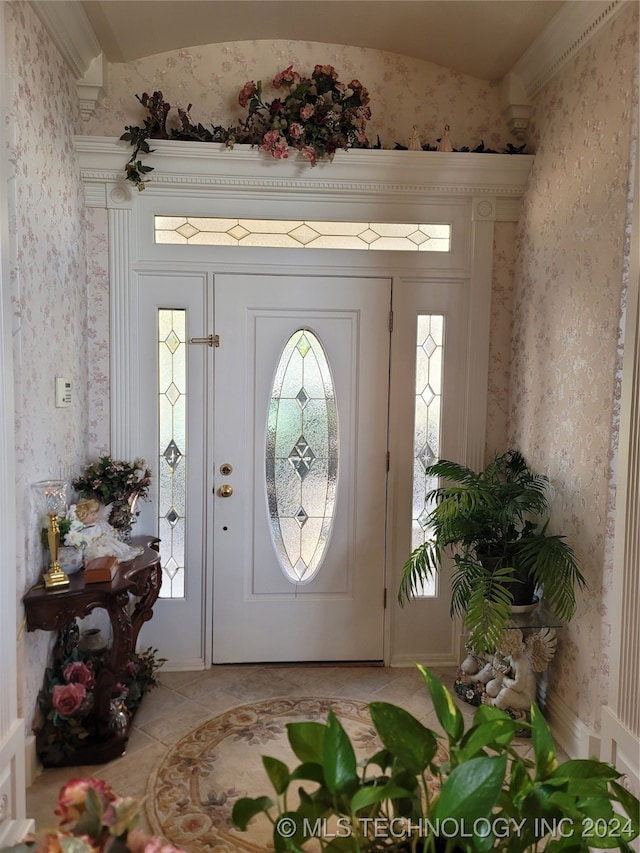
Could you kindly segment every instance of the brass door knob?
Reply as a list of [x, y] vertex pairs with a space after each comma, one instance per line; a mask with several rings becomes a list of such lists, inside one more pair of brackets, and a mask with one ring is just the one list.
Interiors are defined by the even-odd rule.
[[217, 493], [220, 497], [226, 498], [230, 497], [233, 493], [233, 487], [228, 484], [223, 484], [218, 488]]

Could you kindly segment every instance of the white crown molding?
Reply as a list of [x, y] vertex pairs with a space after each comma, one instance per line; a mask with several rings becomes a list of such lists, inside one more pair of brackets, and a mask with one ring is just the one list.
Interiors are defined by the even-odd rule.
[[[184, 141], [151, 140], [152, 154], [145, 158], [145, 164], [153, 166], [145, 193], [168, 192], [178, 189], [188, 189], [194, 192], [208, 192], [231, 188], [235, 193], [259, 189], [284, 194], [315, 193], [323, 196], [340, 195], [347, 191], [360, 197], [393, 193], [420, 196], [484, 195], [505, 198], [521, 198], [534, 157], [530, 155], [517, 155], [397, 151], [377, 149], [353, 149], [346, 152], [338, 151], [332, 163], [319, 163], [315, 168], [297, 158], [277, 161], [247, 144], [228, 149], [221, 144]], [[76, 136], [76, 146], [84, 183], [118, 183], [130, 192], [132, 186], [124, 183], [124, 169], [133, 149], [115, 138]]]
[[606, 25], [624, 8], [635, 0], [591, 0], [587, 2], [580, 0], [567, 1], [531, 46], [515, 64], [510, 73], [521, 79], [528, 100], [534, 98], [549, 81]]
[[86, 74], [92, 62], [101, 52], [101, 47], [80, 3], [69, 0], [31, 0], [31, 5], [43, 24], [65, 60], [78, 80]]

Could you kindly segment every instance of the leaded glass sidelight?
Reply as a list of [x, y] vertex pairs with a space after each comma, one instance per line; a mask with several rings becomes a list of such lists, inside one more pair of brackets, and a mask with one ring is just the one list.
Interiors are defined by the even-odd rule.
[[186, 309], [158, 309], [158, 393], [159, 452], [158, 465], [158, 500], [160, 551], [163, 576], [159, 597], [170, 598], [183, 598], [185, 593], [186, 458]]
[[[412, 523], [412, 550], [423, 544], [431, 532], [422, 525], [433, 506], [427, 499], [428, 493], [437, 486], [437, 478], [427, 476], [425, 469], [439, 458], [440, 450], [444, 331], [444, 317], [440, 315], [418, 315], [417, 323], [414, 448]], [[436, 578], [425, 582], [417, 597], [432, 597], [436, 595]]]
[[299, 329], [288, 339], [277, 366], [269, 406], [266, 448], [266, 488], [271, 536], [282, 571], [292, 583], [307, 583], [316, 575], [326, 552], [333, 524], [338, 474], [338, 428], [335, 392], [331, 372], [324, 349], [319, 339], [309, 329]]

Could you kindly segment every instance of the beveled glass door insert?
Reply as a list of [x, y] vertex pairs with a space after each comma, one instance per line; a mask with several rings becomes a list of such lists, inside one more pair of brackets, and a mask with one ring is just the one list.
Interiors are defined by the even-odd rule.
[[318, 337], [307, 329], [299, 329], [288, 339], [278, 363], [269, 404], [266, 450], [266, 486], [271, 537], [282, 570], [291, 583], [309, 583], [319, 570], [330, 538], [333, 523], [338, 475], [338, 434], [335, 389], [325, 351]]

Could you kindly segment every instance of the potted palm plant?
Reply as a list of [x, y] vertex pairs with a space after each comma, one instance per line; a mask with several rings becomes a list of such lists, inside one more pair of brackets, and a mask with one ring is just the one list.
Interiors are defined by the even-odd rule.
[[534, 601], [534, 592], [538, 589], [559, 620], [568, 621], [575, 613], [575, 587], [587, 586], [573, 551], [562, 536], [548, 533], [548, 477], [532, 472], [521, 454], [513, 449], [495, 459], [480, 472], [448, 460], [440, 460], [427, 468], [426, 474], [447, 481], [427, 494], [427, 502], [434, 505], [424, 523], [427, 539], [412, 552], [404, 565], [398, 596], [401, 605], [411, 599], [424, 582], [437, 571], [445, 554], [451, 554], [454, 562], [450, 608], [451, 615], [463, 615], [472, 647], [481, 654], [495, 649], [516, 605], [526, 605]]

